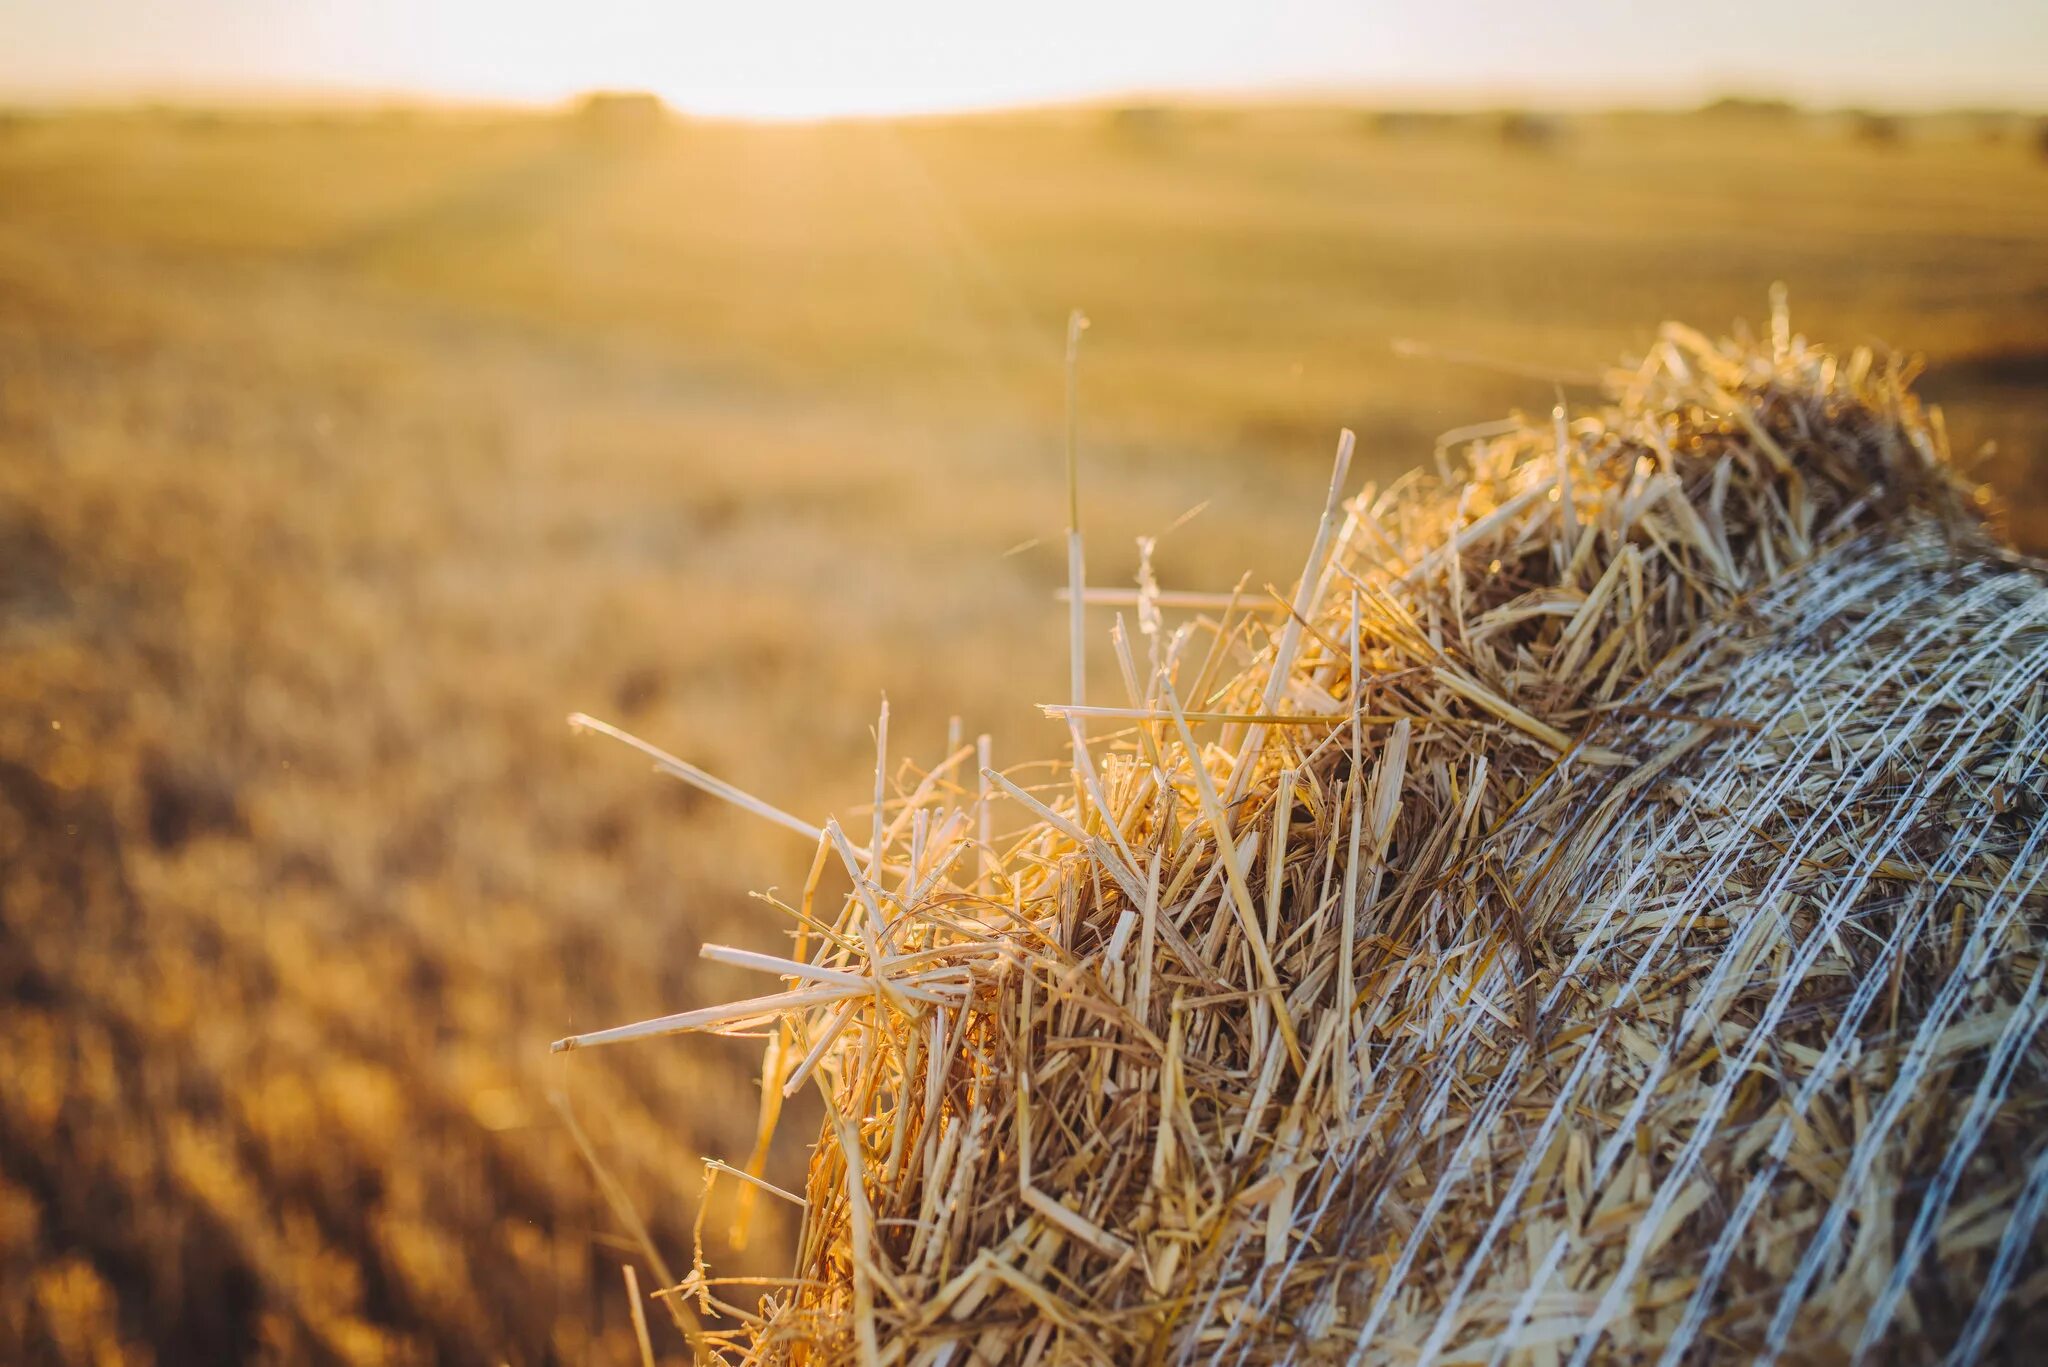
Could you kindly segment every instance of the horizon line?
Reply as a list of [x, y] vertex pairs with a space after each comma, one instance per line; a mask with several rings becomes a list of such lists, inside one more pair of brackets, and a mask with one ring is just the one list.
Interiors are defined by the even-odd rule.
[[675, 115], [709, 121], [772, 124], [847, 122], [1082, 111], [1135, 104], [1214, 108], [1352, 107], [1363, 111], [1405, 109], [1450, 113], [1483, 113], [1515, 109], [1596, 114], [1633, 112], [1684, 113], [1725, 101], [1784, 103], [1797, 112], [1821, 115], [1865, 110], [1904, 115], [1936, 115], [1978, 112], [2025, 116], [2048, 114], [2048, 96], [1986, 91], [1922, 91], [1882, 100], [1840, 89], [1820, 96], [1733, 77], [1677, 83], [1616, 83], [1596, 89], [1546, 84], [1428, 82], [1416, 84], [1305, 82], [1236, 86], [1165, 85], [1048, 92], [1040, 97], [938, 100], [803, 114], [769, 114], [713, 99], [699, 103], [658, 88], [624, 83], [566, 87], [558, 91], [519, 93], [326, 81], [136, 79], [0, 86], [0, 106], [82, 112], [156, 106], [200, 110], [292, 111], [405, 109], [512, 113], [557, 111], [596, 94], [652, 95]]

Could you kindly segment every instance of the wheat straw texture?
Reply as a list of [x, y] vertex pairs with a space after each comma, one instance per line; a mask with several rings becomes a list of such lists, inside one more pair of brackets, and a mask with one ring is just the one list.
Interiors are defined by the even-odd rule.
[[[1300, 581], [1284, 596], [1167, 600], [1147, 574], [1109, 638], [1126, 697], [1048, 709], [1072, 721], [1071, 774], [1036, 788], [993, 771], [966, 745], [932, 771], [892, 770], [868, 850], [826, 823], [787, 957], [712, 950], [780, 987], [606, 1037], [697, 1029], [767, 1034], [764, 1125], [787, 1093], [814, 1086], [828, 1111], [803, 1190], [804, 1230], [790, 1281], [762, 1290], [721, 1283], [704, 1263], [670, 1292], [711, 1324], [697, 1350], [738, 1362], [1529, 1362], [1980, 1358], [2004, 1353], [2048, 1286], [2035, 1219], [2048, 1195], [2048, 1082], [2041, 1039], [2048, 780], [2048, 594], [2035, 567], [1998, 548], [1903, 367], [1862, 352], [1840, 358], [1791, 335], [1780, 304], [1769, 341], [1714, 341], [1670, 325], [1645, 361], [1611, 376], [1608, 406], [1482, 432], [1395, 489], [1343, 498], [1344, 458]], [[842, 905], [815, 904], [828, 861], [853, 880]], [[1169, 629], [1162, 600], [1204, 613]]]

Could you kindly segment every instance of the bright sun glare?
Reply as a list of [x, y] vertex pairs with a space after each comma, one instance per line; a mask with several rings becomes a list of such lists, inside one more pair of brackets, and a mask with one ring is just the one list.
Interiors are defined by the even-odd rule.
[[1678, 104], [1736, 87], [1850, 102], [2031, 100], [2048, 95], [2036, 5], [1971, 0], [1936, 8], [1908, 0], [1869, 0], [1870, 23], [1843, 26], [1836, 6], [1816, 0], [1723, 0], [1707, 18], [1694, 7], [1637, 5], [1628, 0], [1564, 0], [1542, 7], [1511, 0], [1416, 6], [1389, 0], [1039, 0], [1010, 6], [922, 0], [360, 0], [344, 5], [281, 4], [276, 0], [188, 0], [173, 8], [138, 0], [78, 0], [10, 5], [0, 0], [0, 96], [323, 92], [553, 103], [592, 88], [649, 89], [688, 113], [780, 119], [967, 109], [1143, 91], [1361, 90], [1452, 100], [1513, 94], [1550, 103], [1595, 103], [1622, 97]]
[[[681, 109], [708, 114], [783, 120], [979, 108], [1099, 93], [1151, 82], [1211, 87], [1257, 72], [1257, 17], [1248, 7], [1188, 2], [1196, 13], [1165, 4], [1136, 0], [1094, 14], [1077, 0], [1043, 0], [1031, 6], [964, 6], [944, 0], [877, 0], [860, 6], [784, 0], [719, 4], [686, 1], [672, 4], [615, 3], [570, 11], [552, 6], [492, 6], [477, 27], [497, 24], [502, 38], [486, 64], [473, 60], [475, 28], [439, 46], [434, 79], [518, 98], [546, 98], [597, 85], [634, 85], [654, 91]], [[1147, 40], [1171, 32], [1171, 44]], [[1132, 58], [1150, 51], [1151, 66]]]

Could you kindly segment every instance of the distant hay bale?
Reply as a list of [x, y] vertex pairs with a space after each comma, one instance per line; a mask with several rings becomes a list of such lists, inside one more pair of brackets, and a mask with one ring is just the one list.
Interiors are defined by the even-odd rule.
[[[1126, 695], [1114, 706], [1055, 706], [1074, 736], [1069, 775], [1027, 788], [966, 744], [905, 786], [878, 785], [872, 832], [816, 831], [669, 759], [670, 770], [817, 839], [787, 958], [712, 947], [706, 955], [783, 980], [763, 997], [561, 1042], [573, 1047], [689, 1030], [766, 1034], [764, 1132], [787, 1094], [815, 1087], [827, 1117], [798, 1200], [806, 1211], [792, 1279], [749, 1308], [699, 1266], [666, 1300], [723, 1325], [699, 1349], [744, 1361], [1677, 1361], [1693, 1353], [1831, 1360], [2018, 1353], [2014, 1287], [2039, 1285], [2048, 1172], [2043, 875], [2048, 875], [2048, 592], [2039, 569], [1993, 542], [1904, 366], [1821, 351], [1778, 316], [1768, 345], [1714, 341], [1672, 324], [1642, 363], [1614, 373], [1612, 402], [1474, 441], [1456, 470], [1345, 498], [1347, 443], [1300, 580], [1287, 599], [1160, 595], [1147, 572], [1111, 642]], [[836, 908], [816, 899], [828, 863], [853, 881]]]
[[587, 93], [577, 100], [571, 111], [573, 123], [585, 136], [608, 141], [641, 141], [657, 135], [669, 125], [671, 117], [667, 104], [658, 96], [649, 92], [600, 90]]
[[1497, 115], [1494, 132], [1504, 146], [1521, 151], [1546, 151], [1555, 149], [1564, 138], [1564, 126], [1556, 117], [1526, 111], [1510, 110]]
[[1801, 112], [1799, 106], [1792, 101], [1782, 98], [1735, 95], [1727, 95], [1715, 99], [1701, 106], [1698, 112], [1707, 117], [1732, 120], [1782, 122], [1797, 118]]
[[1871, 111], [1855, 110], [1845, 114], [1851, 136], [1857, 141], [1869, 146], [1888, 149], [1901, 145], [1905, 139], [1905, 128], [1903, 120], [1894, 115]]
[[1131, 104], [1110, 109], [1105, 116], [1105, 127], [1110, 137], [1129, 148], [1145, 151], [1158, 151], [1164, 147], [1179, 125], [1182, 115], [1174, 109], [1158, 104]]
[[1156, 132], [1162, 130], [1172, 122], [1173, 112], [1164, 106], [1151, 104], [1121, 106], [1110, 110], [1109, 119], [1112, 127], [1125, 132]]

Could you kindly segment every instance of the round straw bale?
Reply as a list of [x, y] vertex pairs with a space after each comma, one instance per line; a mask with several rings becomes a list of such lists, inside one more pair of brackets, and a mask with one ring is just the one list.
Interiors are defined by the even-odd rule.
[[1114, 639], [1131, 695], [1114, 707], [1071, 707], [1073, 783], [1036, 794], [954, 757], [914, 792], [891, 794], [872, 850], [827, 825], [818, 854], [850, 870], [854, 892], [798, 933], [792, 959], [750, 958], [785, 984], [764, 998], [648, 1027], [770, 1030], [765, 1096], [814, 1086], [827, 1101], [792, 1282], [750, 1308], [726, 1304], [700, 1270], [679, 1291], [711, 1327], [699, 1346], [735, 1361], [1644, 1361], [2017, 1354], [2017, 1306], [2039, 1294], [2048, 1167], [2042, 880], [2048, 872], [2048, 597], [2039, 568], [1995, 543], [1902, 366], [1793, 337], [1781, 313], [1768, 344], [1717, 342], [1671, 325], [1601, 407], [1525, 422], [1467, 447], [1448, 476], [1333, 502], [1287, 613], [1243, 603], [1207, 611], [1195, 628]]

